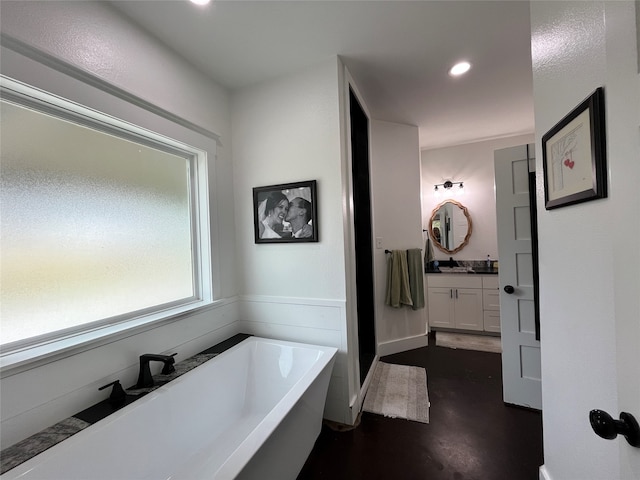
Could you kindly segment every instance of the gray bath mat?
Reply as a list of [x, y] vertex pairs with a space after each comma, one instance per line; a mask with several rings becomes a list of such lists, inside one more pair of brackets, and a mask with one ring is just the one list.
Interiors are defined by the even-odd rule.
[[436, 346], [489, 352], [498, 353], [502, 352], [500, 337], [467, 334], [463, 334], [444, 332], [436, 332]]
[[402, 418], [423, 423], [429, 423], [429, 405], [427, 389], [426, 372], [424, 368], [378, 362], [370, 385], [364, 401], [363, 410], [369, 412], [393, 418]]

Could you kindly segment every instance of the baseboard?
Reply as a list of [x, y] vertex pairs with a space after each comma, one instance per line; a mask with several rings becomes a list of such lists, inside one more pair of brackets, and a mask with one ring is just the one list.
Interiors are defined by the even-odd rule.
[[552, 480], [552, 478], [549, 474], [545, 466], [546, 465], [543, 465], [539, 467], [539, 480]]
[[428, 345], [428, 338], [427, 334], [421, 334], [421, 335], [385, 342], [378, 344], [378, 356], [380, 357], [410, 350], [423, 347]]
[[453, 328], [439, 327], [432, 327], [431, 332], [442, 332], [458, 334], [466, 334], [480, 336], [497, 337], [501, 337], [501, 334], [498, 332], [493, 332], [473, 330], [469, 330]]

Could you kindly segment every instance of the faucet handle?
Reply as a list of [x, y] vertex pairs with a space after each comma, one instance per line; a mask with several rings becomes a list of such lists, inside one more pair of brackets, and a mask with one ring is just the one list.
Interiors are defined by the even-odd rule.
[[121, 385], [119, 380], [110, 383], [99, 388], [98, 390], [102, 390], [108, 387], [113, 386], [109, 399], [110, 404], [115, 407], [121, 407], [125, 405], [126, 399], [126, 394], [124, 390]]
[[[170, 362], [165, 362], [163, 368], [161, 372], [161, 374], [166, 375], [175, 372], [175, 368], [174, 366], [175, 360], [172, 358]], [[172, 354], [168, 357], [175, 357], [177, 354], [177, 352]]]

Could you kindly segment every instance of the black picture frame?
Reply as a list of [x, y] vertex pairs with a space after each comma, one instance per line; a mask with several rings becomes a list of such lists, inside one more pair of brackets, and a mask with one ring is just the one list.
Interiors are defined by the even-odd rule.
[[543, 136], [542, 141], [545, 200], [545, 209], [549, 210], [601, 198], [607, 198], [606, 147], [605, 110], [604, 88], [599, 87]]
[[[254, 232], [255, 244], [319, 242], [317, 207], [317, 180], [304, 181], [253, 188]], [[286, 210], [282, 211], [283, 199], [287, 199]]]

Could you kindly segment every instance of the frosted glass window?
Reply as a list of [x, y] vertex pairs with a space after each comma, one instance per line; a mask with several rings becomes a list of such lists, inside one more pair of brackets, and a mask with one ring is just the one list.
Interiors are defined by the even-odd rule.
[[61, 118], [2, 99], [0, 117], [1, 141], [0, 240], [0, 287], [1, 343], [5, 344], [59, 332], [65, 333], [127, 318], [198, 297], [196, 258], [194, 254], [194, 225], [192, 185], [193, 157], [143, 140], [139, 142], [74, 122], [73, 118]]

